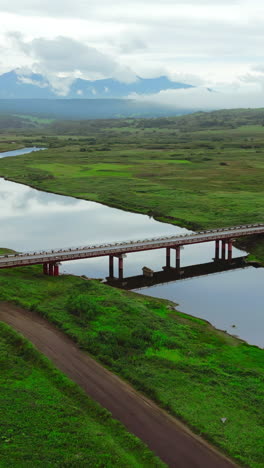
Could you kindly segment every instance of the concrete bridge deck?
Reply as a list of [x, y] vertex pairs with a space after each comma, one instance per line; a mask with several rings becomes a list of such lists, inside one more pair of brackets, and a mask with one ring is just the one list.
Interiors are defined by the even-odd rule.
[[21, 266], [39, 264], [54, 264], [65, 261], [105, 256], [114, 257], [122, 257], [123, 254], [156, 249], [167, 248], [167, 258], [170, 249], [176, 248], [179, 256], [179, 246], [215, 241], [219, 244], [220, 239], [223, 243], [222, 252], [226, 242], [229, 241], [232, 250], [231, 240], [239, 237], [262, 234], [264, 233], [264, 224], [254, 224], [217, 229], [197, 232], [189, 234], [155, 238], [136, 241], [123, 241], [110, 244], [83, 246], [85, 247], [76, 247], [56, 250], [32, 252], [27, 253], [11, 254], [0, 256], [0, 268], [18, 267]]

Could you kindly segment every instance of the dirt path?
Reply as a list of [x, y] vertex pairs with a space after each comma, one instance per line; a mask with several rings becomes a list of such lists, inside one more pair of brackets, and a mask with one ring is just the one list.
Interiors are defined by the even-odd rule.
[[0, 304], [0, 320], [10, 325], [26, 337], [62, 371], [83, 388], [87, 394], [111, 412], [113, 416], [124, 424], [129, 431], [141, 439], [166, 463], [171, 467], [180, 468], [230, 468], [236, 466], [204, 441], [193, 434], [182, 424], [162, 410], [150, 400], [138, 393], [129, 385], [100, 365], [87, 354], [79, 349], [73, 342], [46, 320], [33, 313], [9, 304]]

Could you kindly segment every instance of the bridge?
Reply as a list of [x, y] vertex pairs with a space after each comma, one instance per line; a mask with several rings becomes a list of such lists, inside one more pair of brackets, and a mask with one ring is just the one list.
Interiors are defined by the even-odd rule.
[[259, 235], [264, 233], [264, 224], [253, 224], [209, 230], [197, 232], [189, 234], [155, 238], [135, 241], [123, 241], [109, 244], [93, 245], [55, 250], [11, 254], [0, 256], [0, 268], [18, 267], [39, 264], [43, 264], [43, 273], [52, 276], [59, 276], [59, 263], [66, 261], [107, 256], [109, 257], [109, 277], [114, 279], [114, 258], [118, 258], [118, 276], [119, 280], [123, 280], [123, 263], [124, 255], [130, 253], [157, 249], [166, 248], [166, 267], [171, 269], [171, 250], [175, 250], [176, 254], [175, 268], [180, 269], [180, 255], [182, 246], [215, 241], [215, 259], [218, 260], [221, 253], [221, 260], [225, 260], [227, 255], [227, 260], [232, 262], [232, 251], [233, 239], [241, 237], [255, 235]]

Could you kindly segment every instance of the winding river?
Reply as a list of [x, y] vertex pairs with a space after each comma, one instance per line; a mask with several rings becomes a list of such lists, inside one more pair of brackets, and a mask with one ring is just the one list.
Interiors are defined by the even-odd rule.
[[[185, 229], [156, 221], [145, 215], [131, 213], [108, 207], [98, 203], [42, 192], [24, 185], [0, 179], [0, 217], [1, 225], [0, 246], [23, 252], [44, 249], [68, 247], [131, 239], [136, 239], [189, 232]], [[263, 309], [264, 299], [264, 268], [249, 267], [168, 283], [140, 289], [136, 291], [147, 295], [169, 299], [179, 304], [178, 309], [185, 313], [206, 319], [218, 328], [224, 330], [260, 347], [264, 347], [264, 313]], [[143, 265], [160, 271], [165, 264], [165, 249], [128, 254], [124, 261], [124, 276], [141, 275]], [[108, 258], [96, 258], [62, 263], [61, 272], [97, 278], [105, 278], [108, 274]], [[211, 262], [214, 255], [214, 243], [208, 243], [184, 247], [182, 251], [182, 266]], [[27, 148], [0, 154], [0, 158], [20, 155], [39, 150], [39, 148]], [[235, 248], [232, 256], [237, 257], [247, 254]]]

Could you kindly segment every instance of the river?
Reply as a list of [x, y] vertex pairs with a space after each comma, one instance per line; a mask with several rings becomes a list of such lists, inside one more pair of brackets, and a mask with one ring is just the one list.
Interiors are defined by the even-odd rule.
[[[97, 203], [38, 191], [27, 186], [0, 179], [0, 214], [1, 228], [0, 247], [7, 247], [21, 252], [28, 251], [76, 246], [123, 240], [151, 238], [158, 236], [190, 232], [185, 229], [156, 221], [148, 216], [123, 211]], [[264, 268], [248, 267], [205, 276], [167, 283], [140, 289], [136, 291], [147, 295], [169, 299], [179, 304], [178, 310], [207, 320], [215, 326], [260, 347], [264, 347], [263, 327], [264, 323], [263, 305], [264, 301]], [[124, 260], [124, 276], [141, 275], [143, 265], [160, 271], [165, 264], [165, 249], [129, 254]], [[66, 262], [61, 265], [61, 272], [97, 278], [105, 278], [108, 274], [108, 258], [100, 258]], [[184, 247], [181, 252], [182, 266], [211, 262], [214, 255], [214, 242]], [[1, 153], [0, 157], [18, 156], [39, 149], [37, 148], [25, 148], [27, 149]], [[233, 257], [239, 257], [247, 254], [234, 248]]]

